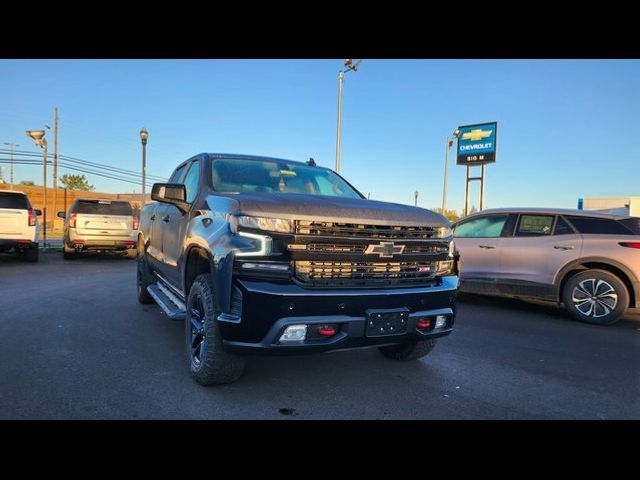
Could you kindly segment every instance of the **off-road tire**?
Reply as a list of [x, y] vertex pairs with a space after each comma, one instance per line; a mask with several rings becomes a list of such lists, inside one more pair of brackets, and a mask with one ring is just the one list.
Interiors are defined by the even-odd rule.
[[[223, 350], [222, 339], [217, 318], [218, 314], [215, 309], [214, 290], [211, 274], [205, 273], [195, 278], [188, 295], [185, 323], [185, 341], [189, 368], [192, 378], [198, 383], [205, 386], [223, 384], [234, 382], [242, 375], [244, 368], [244, 358]], [[201, 344], [197, 342], [198, 338], [194, 338], [194, 331], [198, 330], [195, 324], [203, 326], [200, 331], [204, 333], [204, 339]], [[201, 345], [196, 352], [192, 352], [193, 345]], [[195, 358], [196, 354], [201, 358], [197, 362]], [[200, 316], [201, 323], [196, 317]], [[196, 310], [202, 310], [199, 314]]]
[[429, 354], [433, 349], [436, 343], [436, 339], [428, 339], [395, 345], [379, 347], [379, 351], [386, 357], [394, 360], [405, 361], [410, 361], [419, 359]]
[[[562, 293], [562, 300], [565, 307], [572, 317], [579, 321], [596, 325], [610, 325], [620, 320], [629, 305], [629, 293], [623, 281], [615, 275], [605, 270], [591, 269], [580, 272], [573, 276], [565, 283]], [[587, 281], [586, 286], [597, 285], [599, 281], [606, 282], [597, 290], [602, 293], [609, 287], [602, 288], [607, 284], [614, 289], [617, 300], [614, 308], [610, 309], [610, 313], [599, 316], [588, 315], [580, 311], [574, 300], [574, 291], [581, 283]], [[586, 304], [582, 309], [588, 311], [589, 304]], [[594, 280], [595, 284], [590, 284], [589, 280]], [[575, 298], [582, 298], [582, 295]], [[600, 309], [601, 312], [605, 311]]]
[[141, 253], [137, 258], [137, 267], [136, 284], [138, 301], [142, 304], [150, 304], [154, 303], [154, 300], [146, 288], [154, 282], [149, 281], [151, 277], [146, 260], [145, 253]]

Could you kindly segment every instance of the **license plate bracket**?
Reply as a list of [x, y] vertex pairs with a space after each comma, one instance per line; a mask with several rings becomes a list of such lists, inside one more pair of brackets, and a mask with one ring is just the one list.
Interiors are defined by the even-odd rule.
[[399, 335], [405, 334], [407, 332], [409, 316], [409, 311], [406, 307], [399, 309], [372, 309], [366, 310], [366, 326], [365, 335], [368, 337], [377, 337]]

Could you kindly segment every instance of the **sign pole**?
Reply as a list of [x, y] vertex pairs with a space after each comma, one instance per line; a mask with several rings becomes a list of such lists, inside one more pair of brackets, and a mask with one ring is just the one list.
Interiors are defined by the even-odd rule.
[[468, 164], [466, 167], [466, 172], [465, 193], [464, 213], [464, 217], [468, 215], [468, 211], [469, 189], [469, 185], [470, 167]]
[[485, 165], [484, 163], [481, 167], [481, 171], [480, 196], [480, 211], [482, 211], [484, 207], [485, 193], [484, 195], [485, 189]]

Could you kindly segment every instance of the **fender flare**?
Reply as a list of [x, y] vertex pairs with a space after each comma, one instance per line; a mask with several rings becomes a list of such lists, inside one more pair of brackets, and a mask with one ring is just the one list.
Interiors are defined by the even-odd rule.
[[557, 288], [559, 300], [562, 293], [560, 289], [561, 284], [567, 273], [577, 267], [582, 266], [586, 263], [599, 263], [611, 266], [619, 270], [627, 276], [633, 290], [632, 292], [636, 309], [640, 304], [640, 282], [634, 273], [626, 266], [618, 261], [603, 257], [592, 256], [590, 257], [584, 257], [573, 260], [561, 268], [554, 278], [554, 284]]

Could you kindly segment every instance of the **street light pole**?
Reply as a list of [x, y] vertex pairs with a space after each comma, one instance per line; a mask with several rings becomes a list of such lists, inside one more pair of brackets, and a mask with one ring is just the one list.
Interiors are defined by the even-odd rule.
[[450, 151], [454, 141], [453, 138], [454, 137], [457, 138], [459, 134], [459, 130], [457, 130], [453, 133], [453, 137], [448, 137], [446, 141], [446, 150], [445, 159], [444, 176], [443, 195], [442, 204], [442, 215], [445, 215], [446, 203], [447, 192], [448, 176], [448, 166]]
[[417, 189], [414, 194], [415, 196], [415, 205], [417, 208], [418, 197], [419, 193]]
[[43, 221], [44, 225], [43, 232], [44, 241], [43, 245], [44, 249], [42, 250], [47, 251], [47, 142], [44, 138], [42, 139], [43, 145], [43, 182], [44, 198]]
[[338, 173], [340, 169], [341, 138], [341, 122], [342, 100], [342, 93], [343, 85], [344, 73], [341, 69], [338, 76], [338, 96], [337, 119], [337, 132], [336, 147], [335, 170]]
[[36, 145], [43, 148], [43, 200], [44, 204], [43, 209], [43, 224], [44, 222], [43, 235], [44, 240], [43, 245], [43, 250], [46, 251], [47, 247], [47, 142], [45, 138], [45, 130], [26, 130], [26, 135], [33, 139]]
[[144, 208], [145, 202], [146, 171], [146, 147], [149, 134], [147, 130], [143, 127], [140, 131], [140, 135], [142, 146], [142, 188], [141, 190], [142, 194], [142, 198], [141, 209]]
[[350, 71], [356, 72], [359, 65], [362, 61], [361, 59], [353, 63], [353, 59], [345, 59], [344, 62], [346, 69], [339, 71], [338, 80], [338, 96], [337, 129], [336, 147], [335, 170], [338, 174], [340, 170], [341, 148], [341, 127], [342, 105], [342, 98], [344, 75]]
[[4, 142], [4, 144], [10, 146], [10, 190], [13, 190], [14, 176], [14, 166], [13, 162], [14, 158], [14, 147], [20, 147], [20, 145], [18, 144], [8, 142]]

